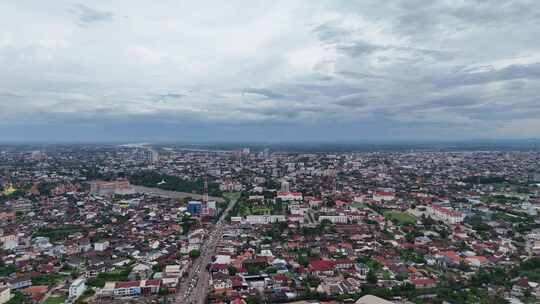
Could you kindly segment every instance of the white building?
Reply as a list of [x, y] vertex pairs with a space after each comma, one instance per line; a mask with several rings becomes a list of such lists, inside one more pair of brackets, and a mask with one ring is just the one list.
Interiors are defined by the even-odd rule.
[[2, 248], [5, 250], [10, 250], [15, 249], [18, 245], [18, 237], [14, 234], [10, 234], [12, 235], [7, 235], [0, 237], [0, 243], [2, 244]]
[[303, 199], [302, 193], [298, 192], [278, 192], [277, 197], [277, 198], [282, 200], [283, 201], [299, 201]]
[[0, 304], [2, 304], [8, 302], [11, 298], [11, 289], [8, 287], [4, 287], [0, 288]]
[[281, 184], [281, 192], [290, 192], [290, 183], [286, 181], [282, 181]]
[[395, 193], [388, 191], [375, 191], [373, 194], [373, 200], [379, 202], [386, 201], [390, 201], [395, 199]]
[[248, 215], [250, 216], [246, 216], [246, 222], [253, 225], [262, 224], [267, 224], [277, 222], [285, 222], [287, 218], [283, 215]]
[[220, 190], [223, 191], [227, 192], [240, 191], [244, 188], [243, 187], [241, 183], [233, 181], [225, 181], [219, 185]]
[[75, 300], [81, 296], [86, 290], [86, 286], [85, 284], [86, 280], [82, 277], [81, 277], [77, 279], [70, 285], [69, 290], [69, 296], [70, 300]]
[[427, 206], [426, 211], [428, 216], [432, 217], [434, 219], [442, 221], [448, 224], [456, 224], [461, 222], [464, 220], [465, 216], [463, 213], [444, 207], [434, 204]]
[[95, 251], [104, 251], [108, 249], [110, 245], [111, 244], [107, 241], [100, 241], [102, 242], [98, 242], [94, 243], [94, 247]]
[[342, 214], [337, 214], [339, 215], [320, 215], [318, 220], [321, 222], [324, 220], [328, 220], [333, 223], [337, 223], [346, 224], [348, 221], [348, 219], [346, 215]]

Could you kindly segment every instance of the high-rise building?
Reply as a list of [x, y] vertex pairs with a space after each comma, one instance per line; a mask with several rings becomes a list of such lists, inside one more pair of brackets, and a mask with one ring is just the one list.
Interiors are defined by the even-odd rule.
[[46, 154], [44, 152], [40, 151], [33, 151], [31, 154], [31, 159], [34, 161], [41, 161], [46, 159]]
[[286, 181], [282, 181], [281, 184], [281, 192], [290, 192], [290, 183]]
[[138, 162], [153, 164], [156, 164], [159, 160], [159, 153], [155, 150], [151, 148], [146, 148], [144, 149], [139, 149], [137, 152], [136, 158]]
[[159, 162], [159, 153], [157, 151], [153, 149], [149, 149], [150, 153], [150, 162], [154, 164]]

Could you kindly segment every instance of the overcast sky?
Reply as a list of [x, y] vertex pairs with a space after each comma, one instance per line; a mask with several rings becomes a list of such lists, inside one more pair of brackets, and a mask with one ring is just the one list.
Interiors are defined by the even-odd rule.
[[414, 139], [540, 138], [540, 1], [435, 0], [287, 1], [63, 1], [0, 1], [0, 140], [153, 141], [229, 140], [262, 141], [346, 141]]

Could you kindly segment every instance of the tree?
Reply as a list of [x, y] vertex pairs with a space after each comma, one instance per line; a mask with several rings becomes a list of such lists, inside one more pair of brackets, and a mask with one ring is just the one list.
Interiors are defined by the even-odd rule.
[[248, 265], [247, 268], [248, 274], [251, 275], [257, 275], [261, 272], [260, 271], [259, 267], [252, 265]]
[[371, 270], [368, 273], [366, 278], [368, 283], [371, 284], [377, 284], [378, 280], [375, 272]]
[[228, 268], [228, 272], [230, 276], [235, 276], [237, 273], [237, 269], [233, 266], [229, 266]]
[[195, 259], [199, 257], [200, 257], [201, 253], [200, 250], [194, 249], [193, 251], [192, 249], [189, 253], [190, 258]]

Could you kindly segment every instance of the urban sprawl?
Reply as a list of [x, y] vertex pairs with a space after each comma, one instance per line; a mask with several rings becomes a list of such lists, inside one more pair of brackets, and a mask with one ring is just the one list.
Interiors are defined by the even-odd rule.
[[475, 151], [461, 152], [423, 151], [384, 152], [296, 153], [268, 149], [242, 148], [234, 151], [187, 149], [176, 146], [135, 144], [131, 145], [55, 145], [40, 147], [0, 146], [0, 303], [224, 303], [243, 304], [266, 303], [491, 303], [539, 303], [540, 294], [540, 152]]

